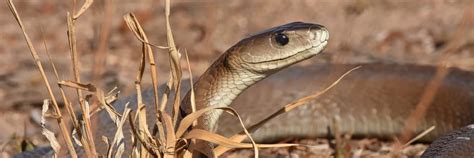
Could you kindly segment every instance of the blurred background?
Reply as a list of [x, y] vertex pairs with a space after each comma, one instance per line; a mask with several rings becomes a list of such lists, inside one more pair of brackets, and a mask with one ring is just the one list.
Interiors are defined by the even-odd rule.
[[[171, 23], [176, 43], [182, 54], [189, 53], [192, 71], [195, 76], [200, 74], [225, 50], [241, 39], [257, 31], [286, 23], [300, 21], [323, 24], [330, 30], [330, 41], [324, 55], [313, 58], [300, 64], [323, 63], [361, 63], [372, 62], [407, 63], [429, 65], [435, 65], [441, 60], [452, 66], [467, 70], [474, 70], [474, 13], [474, 1], [468, 0], [294, 0], [238, 0], [233, 1], [215, 0], [173, 0], [171, 8]], [[145, 30], [151, 43], [159, 45], [166, 45], [166, 36], [164, 18], [164, 2], [157, 0], [96, 0], [90, 9], [78, 19], [76, 28], [78, 49], [80, 56], [82, 81], [86, 83], [94, 83], [107, 90], [117, 87], [125, 95], [132, 91], [141, 51], [140, 43], [129, 30], [122, 17], [129, 12], [135, 13]], [[31, 56], [21, 31], [9, 10], [7, 5], [0, 5], [0, 129], [0, 158], [15, 150], [12, 146], [16, 138], [26, 135], [37, 145], [45, 141], [40, 134], [38, 121], [43, 100], [49, 97]], [[70, 59], [66, 31], [66, 13], [72, 10], [73, 1], [53, 0], [34, 1], [28, 0], [15, 0], [17, 9], [52, 81], [55, 81], [45, 52], [44, 41], [58, 69], [61, 79], [72, 80]], [[168, 66], [167, 51], [156, 49], [159, 79], [162, 84], [168, 77]], [[184, 74], [187, 78], [186, 63], [183, 61]], [[151, 84], [147, 76], [144, 84]], [[78, 1], [77, 7], [82, 5], [82, 1]]]

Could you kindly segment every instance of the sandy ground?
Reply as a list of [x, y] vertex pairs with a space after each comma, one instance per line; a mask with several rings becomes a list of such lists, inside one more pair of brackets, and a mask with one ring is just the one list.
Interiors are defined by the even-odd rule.
[[[472, 23], [463, 23], [463, 18], [473, 22], [474, 14], [465, 14], [465, 10], [472, 10], [474, 5], [468, 0], [399, 0], [395, 1], [383, 0], [293, 0], [249, 0], [231, 1], [209, 0], [198, 1], [184, 0], [174, 0], [172, 6], [171, 20], [176, 42], [181, 51], [189, 53], [193, 71], [196, 75], [202, 73], [210, 63], [229, 47], [240, 39], [254, 32], [277, 25], [295, 21], [313, 22], [325, 25], [331, 31], [331, 40], [324, 56], [301, 63], [308, 64], [319, 62], [342, 63], [376, 62], [414, 63], [434, 66], [441, 59], [453, 66], [468, 70], [474, 70], [474, 32]], [[78, 50], [81, 58], [81, 72], [84, 81], [99, 84], [105, 89], [110, 89], [116, 86], [126, 95], [132, 90], [140, 55], [140, 45], [123, 21], [122, 16], [129, 12], [134, 12], [140, 20], [152, 43], [165, 46], [166, 38], [164, 23], [163, 2], [151, 0], [127, 1], [123, 0], [107, 1], [98, 0], [77, 23]], [[20, 30], [6, 5], [0, 5], [0, 126], [2, 130], [0, 137], [0, 156], [8, 156], [17, 151], [19, 138], [26, 135], [35, 144], [42, 144], [46, 142], [38, 129], [38, 118], [43, 99], [48, 97], [40, 76], [34, 64]], [[72, 79], [69, 52], [66, 33], [66, 12], [71, 10], [71, 1], [49, 0], [45, 1], [14, 1], [35, 46], [39, 52], [43, 62], [47, 63], [43, 41], [45, 41], [54, 61], [58, 68], [61, 79]], [[291, 156], [312, 157], [326, 157], [331, 155], [333, 151], [327, 144], [312, 140], [306, 140], [316, 144], [317, 149], [297, 148], [281, 150], [267, 150], [263, 153], [271, 157]], [[372, 157], [365, 151], [372, 151], [376, 154], [386, 153], [390, 144], [369, 139], [353, 142], [362, 149], [354, 151], [352, 155]], [[161, 83], [168, 77], [168, 66], [166, 52], [155, 48]], [[251, 151], [241, 151], [228, 154], [229, 158], [236, 154], [252, 155]], [[453, 45], [455, 49], [447, 56], [442, 55], [448, 47]], [[425, 147], [414, 145], [418, 151], [405, 151], [417, 155]], [[45, 63], [47, 74], [53, 78], [52, 68]], [[54, 123], [51, 128], [58, 129]], [[145, 84], [151, 83], [147, 79]], [[67, 93], [74, 97], [72, 92]]]

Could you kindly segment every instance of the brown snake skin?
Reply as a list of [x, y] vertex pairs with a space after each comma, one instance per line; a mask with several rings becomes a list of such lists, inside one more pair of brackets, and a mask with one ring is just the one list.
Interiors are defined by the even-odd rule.
[[[232, 105], [241, 115], [247, 126], [260, 120], [272, 113], [281, 107], [297, 99], [322, 90], [346, 71], [357, 66], [363, 66], [347, 76], [329, 91], [318, 98], [286, 114], [280, 116], [266, 124], [252, 135], [255, 140], [262, 142], [272, 142], [290, 137], [295, 138], [326, 137], [328, 133], [327, 127], [334, 129], [333, 119], [338, 119], [336, 123], [341, 133], [348, 133], [356, 137], [373, 137], [389, 139], [399, 136], [406, 120], [417, 104], [429, 81], [434, 75], [436, 68], [429, 66], [388, 64], [376, 64], [332, 65], [315, 65], [304, 67], [292, 67], [276, 74], [253, 86], [237, 98]], [[426, 151], [422, 157], [474, 157], [474, 126], [464, 127], [474, 122], [474, 73], [451, 68], [449, 73], [442, 83], [425, 115], [413, 132], [418, 133], [432, 126], [436, 128], [418, 141], [422, 142], [431, 142], [436, 139]], [[228, 125], [234, 125], [239, 122], [223, 114], [218, 126], [219, 132], [228, 135], [241, 130], [237, 127]], [[440, 138], [439, 137], [451, 131], [452, 132]], [[455, 129], [465, 127], [460, 130]]]
[[[398, 136], [406, 120], [417, 104], [428, 83], [435, 73], [435, 67], [423, 66], [387, 64], [361, 64], [361, 68], [352, 72], [328, 92], [309, 103], [273, 120], [257, 131], [253, 138], [262, 141], [270, 141], [290, 137], [323, 137], [327, 135], [327, 127], [332, 125], [333, 118], [338, 120], [337, 125], [342, 133], [352, 133], [355, 137], [364, 136], [369, 136], [387, 138]], [[297, 99], [322, 90], [348, 70], [359, 65], [317, 65], [300, 68], [290, 68], [267, 79], [251, 87], [238, 98], [232, 106], [241, 114], [245, 122], [250, 124], [257, 122], [283, 106]], [[430, 142], [447, 132], [470, 124], [474, 122], [474, 87], [474, 74], [453, 68], [443, 82], [425, 116], [417, 126], [414, 133], [419, 133], [433, 125], [437, 128], [419, 141]], [[223, 118], [218, 129], [224, 133], [237, 130], [225, 124], [233, 124], [232, 119]]]
[[[308, 58], [318, 53], [325, 47], [328, 37], [326, 29], [319, 25], [303, 23], [290, 23], [255, 35], [241, 41], [219, 58], [201, 77], [195, 84], [196, 102], [199, 109], [208, 106], [226, 106], [230, 104], [239, 111], [247, 125], [254, 123], [286, 104], [296, 99], [313, 93], [323, 89], [343, 73], [356, 65], [316, 65], [303, 68], [299, 67], [288, 68], [258, 83], [257, 82], [278, 71], [288, 66]], [[330, 121], [335, 119], [338, 127], [342, 133], [350, 133], [356, 136], [388, 138], [399, 135], [404, 122], [417, 103], [428, 82], [433, 76], [435, 68], [426, 66], [374, 64], [364, 64], [362, 68], [351, 73], [336, 86], [327, 93], [306, 105], [298, 108], [273, 120], [253, 134], [253, 138], [261, 142], [269, 142], [289, 137], [300, 138], [319, 137], [327, 135], [327, 126], [334, 126]], [[474, 122], [474, 102], [471, 90], [474, 86], [471, 82], [474, 77], [471, 73], [451, 68], [451, 72], [444, 81], [426, 115], [417, 127], [414, 132], [419, 132], [435, 124], [436, 129], [420, 140], [430, 142], [447, 132], [467, 125]], [[230, 119], [224, 115], [221, 120], [217, 121], [221, 113], [210, 113], [199, 121], [199, 127], [228, 135], [238, 130], [235, 120]], [[115, 129], [105, 113], [101, 111], [95, 135], [113, 136]], [[132, 107], [136, 106], [135, 95], [118, 100], [114, 105], [118, 112], [122, 112], [125, 102], [131, 102]], [[290, 40], [289, 45], [282, 46], [275, 43], [275, 37], [279, 33], [285, 33]], [[153, 91], [149, 90], [143, 93], [144, 103], [148, 105], [153, 105]], [[182, 103], [187, 108], [188, 95]], [[239, 96], [239, 93], [251, 85], [251, 87]], [[434, 155], [424, 155], [430, 158], [441, 152], [434, 152]], [[99, 145], [99, 152], [103, 153], [104, 149]], [[468, 153], [458, 152], [463, 156], [468, 156]], [[183, 85], [184, 90], [189, 86]], [[163, 86], [159, 89], [163, 93]], [[125, 140], [129, 140], [129, 134]]]
[[[350, 133], [355, 137], [373, 137], [387, 139], [391, 139], [399, 135], [404, 122], [410, 113], [415, 107], [428, 82], [434, 75], [436, 68], [431, 66], [386, 64], [374, 63], [372, 64], [355, 64], [351, 65], [341, 64], [321, 64], [302, 67], [290, 67], [275, 74], [254, 85], [238, 96], [231, 106], [239, 112], [247, 126], [267, 116], [281, 107], [297, 99], [322, 90], [348, 70], [357, 66], [362, 67], [352, 72], [328, 92], [306, 105], [301, 106], [286, 114], [281, 115], [264, 125], [251, 136], [258, 142], [273, 142], [288, 138], [304, 138], [327, 137], [327, 126], [333, 127], [331, 120], [338, 117], [337, 124], [341, 133]], [[471, 150], [474, 138], [473, 130], [452, 131], [474, 122], [474, 81], [474, 73], [452, 68], [449, 73], [443, 81], [432, 104], [414, 132], [417, 133], [432, 126], [436, 126], [435, 130], [418, 141], [423, 142], [431, 142], [448, 132], [453, 131], [453, 134], [435, 141], [423, 157], [465, 157], [471, 157]], [[240, 130], [237, 121], [225, 114], [219, 119], [218, 132], [228, 136]], [[152, 90], [148, 89], [144, 94], [144, 102], [149, 104], [153, 102]], [[118, 101], [115, 105], [117, 109], [121, 109], [119, 105], [126, 101], [137, 102], [133, 95]], [[185, 79], [181, 91], [186, 92], [189, 88], [189, 82]], [[107, 127], [108, 131], [102, 133], [112, 133], [115, 129]], [[463, 136], [462, 141], [456, 140], [459, 136]], [[98, 123], [104, 127], [107, 123]], [[159, 90], [163, 91], [163, 85]], [[471, 138], [466, 141], [465, 137]]]

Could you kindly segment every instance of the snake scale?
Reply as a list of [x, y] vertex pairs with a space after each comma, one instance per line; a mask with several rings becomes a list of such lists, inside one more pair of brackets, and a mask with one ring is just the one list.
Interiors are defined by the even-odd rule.
[[[286, 104], [296, 99], [316, 92], [322, 89], [344, 72], [358, 65], [316, 65], [304, 67], [286, 67], [311, 57], [321, 52], [327, 44], [329, 37], [327, 29], [320, 25], [300, 22], [295, 22], [272, 28], [249, 37], [242, 40], [228, 50], [210, 66], [194, 85], [196, 96], [197, 109], [209, 106], [231, 106], [237, 109], [247, 125], [254, 123]], [[305, 138], [327, 136], [327, 126], [337, 126], [341, 133], [350, 133], [357, 137], [371, 137], [388, 138], [399, 135], [404, 122], [419, 100], [427, 84], [434, 74], [436, 68], [427, 66], [384, 64], [362, 64], [361, 68], [351, 73], [332, 89], [320, 97], [303, 106], [298, 108], [271, 121], [253, 134], [253, 138], [260, 142], [270, 142], [284, 138]], [[474, 100], [472, 92], [474, 75], [472, 73], [456, 69], [450, 69], [450, 73], [443, 81], [432, 104], [418, 126], [413, 132], [419, 132], [433, 125], [436, 126], [435, 130], [419, 141], [430, 142], [446, 133], [474, 122]], [[472, 157], [469, 146], [473, 141], [457, 142], [458, 135], [467, 133], [464, 140], [474, 139], [472, 129], [468, 126], [435, 141], [423, 157], [451, 157], [455, 156]], [[205, 129], [228, 135], [238, 130], [232, 119], [218, 112], [211, 112], [199, 120], [198, 128]], [[100, 112], [96, 135], [112, 136], [115, 130], [105, 113]], [[133, 95], [121, 99], [114, 103], [115, 108], [120, 112], [126, 102], [130, 102], [132, 106], [136, 106], [136, 99]], [[153, 96], [152, 91], [148, 90], [142, 94], [146, 105], [152, 105]], [[188, 114], [189, 94], [183, 100], [183, 111]], [[184, 82], [183, 89], [187, 90], [189, 86]], [[444, 150], [447, 145], [451, 145], [450, 150]], [[105, 150], [99, 148], [100, 153]], [[162, 93], [164, 88], [160, 87]]]

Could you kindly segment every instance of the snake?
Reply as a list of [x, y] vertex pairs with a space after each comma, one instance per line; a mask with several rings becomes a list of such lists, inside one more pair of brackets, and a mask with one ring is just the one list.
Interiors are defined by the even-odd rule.
[[[210, 107], [234, 107], [241, 116], [245, 124], [252, 125], [293, 100], [320, 91], [344, 72], [358, 65], [342, 64], [338, 65], [328, 64], [305, 66], [290, 66], [315, 56], [323, 51], [329, 40], [329, 30], [322, 25], [302, 22], [293, 22], [262, 31], [243, 39], [223, 53], [198, 79], [194, 84], [196, 109]], [[363, 66], [347, 76], [339, 83], [321, 96], [265, 124], [253, 134], [252, 138], [258, 142], [272, 142], [290, 137], [301, 138], [323, 137], [328, 135], [328, 127], [337, 127], [341, 133], [348, 133], [356, 137], [367, 137], [388, 138], [399, 135], [408, 116], [417, 104], [429, 81], [434, 75], [436, 68], [428, 66], [374, 63], [372, 64], [359, 64]], [[451, 68], [448, 76], [443, 80], [429, 109], [412, 132], [419, 132], [431, 126], [436, 126], [434, 131], [419, 140], [423, 142], [433, 142], [432, 147], [428, 148], [424, 157], [442, 156], [454, 152], [463, 156], [471, 156], [469, 150], [458, 150], [458, 145], [449, 150], [436, 150], [436, 144], [443, 146], [448, 142], [458, 142], [448, 138], [458, 136], [458, 133], [449, 133], [459, 128], [469, 131], [469, 126], [462, 128], [474, 121], [474, 95], [471, 91], [474, 86], [471, 82], [474, 76], [469, 72]], [[225, 135], [231, 135], [239, 130], [236, 121], [220, 111], [212, 111], [199, 118], [197, 127]], [[113, 136], [116, 128], [105, 112], [99, 112], [95, 135]], [[136, 108], [136, 96], [131, 95], [116, 101], [113, 105], [119, 112], [123, 111], [126, 103]], [[183, 99], [181, 109], [183, 116], [190, 113], [190, 91]], [[144, 104], [153, 106], [153, 91], [149, 89], [142, 93]], [[181, 91], [188, 91], [190, 86], [184, 82]], [[166, 86], [160, 86], [160, 95], [166, 90]], [[104, 146], [97, 146], [99, 152], [105, 150]], [[152, 106], [147, 106], [148, 111], [153, 111]], [[442, 138], [449, 141], [436, 142]], [[130, 137], [129, 132], [125, 140]]]
[[[338, 129], [340, 134], [349, 134], [354, 138], [379, 138], [385, 140], [392, 140], [402, 134], [405, 124], [419, 102], [437, 71], [437, 67], [410, 64], [382, 63], [360, 63], [358, 64], [314, 64], [309, 66], [288, 68], [251, 87], [237, 98], [231, 106], [240, 114], [247, 127], [267, 117], [274, 112], [297, 99], [322, 91], [343, 74], [355, 67], [361, 67], [350, 73], [328, 91], [316, 98], [293, 110], [279, 116], [266, 123], [251, 135], [255, 141], [271, 143], [290, 138], [325, 138], [333, 133], [329, 129]], [[434, 126], [433, 130], [416, 141], [423, 143], [431, 143], [430, 147], [424, 152], [422, 157], [474, 157], [474, 125], [469, 125], [474, 122], [474, 73], [456, 68], [448, 68], [449, 72], [440, 84], [430, 106], [411, 133], [418, 134]], [[241, 129], [237, 126], [228, 126], [239, 124], [237, 120], [229, 115], [223, 115], [218, 124], [218, 133], [228, 136], [238, 133]]]

